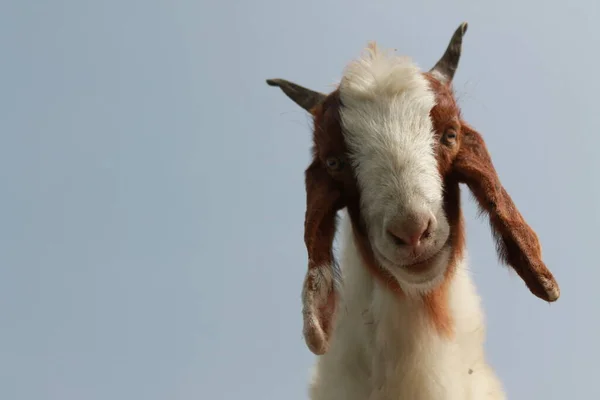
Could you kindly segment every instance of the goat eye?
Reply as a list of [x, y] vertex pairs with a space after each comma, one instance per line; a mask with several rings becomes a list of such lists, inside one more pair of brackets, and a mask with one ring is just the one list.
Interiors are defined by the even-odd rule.
[[334, 171], [340, 170], [342, 166], [342, 163], [340, 159], [335, 157], [328, 157], [326, 161], [327, 168]]
[[455, 129], [450, 129], [446, 130], [443, 136], [443, 138], [446, 142], [451, 143], [455, 141], [457, 137], [457, 133]]

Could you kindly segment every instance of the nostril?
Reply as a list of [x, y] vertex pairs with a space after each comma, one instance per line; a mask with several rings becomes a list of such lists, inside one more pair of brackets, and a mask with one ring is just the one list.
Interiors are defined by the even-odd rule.
[[405, 245], [408, 243], [398, 235], [392, 230], [388, 228], [387, 231], [387, 233], [397, 245]]
[[431, 235], [432, 225], [433, 221], [430, 219], [427, 225], [427, 226], [423, 232], [420, 237], [420, 240], [429, 238]]
[[425, 239], [429, 233], [428, 234], [430, 224], [421, 224], [423, 225], [418, 225], [413, 228], [412, 232], [408, 233], [408, 243], [413, 247], [417, 246], [421, 244], [421, 240]]

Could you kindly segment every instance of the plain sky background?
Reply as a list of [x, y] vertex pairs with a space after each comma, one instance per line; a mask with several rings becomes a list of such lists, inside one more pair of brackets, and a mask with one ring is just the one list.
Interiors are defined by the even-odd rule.
[[370, 39], [412, 57], [427, 69], [441, 56], [455, 28], [463, 21], [470, 23], [455, 84], [465, 117], [484, 134], [502, 181], [542, 240], [545, 261], [561, 285], [562, 297], [551, 306], [533, 296], [517, 276], [498, 264], [487, 221], [479, 217], [469, 193], [463, 189], [471, 266], [488, 318], [488, 357], [504, 383], [510, 399], [600, 399], [600, 350], [598, 236], [600, 189], [599, 127], [600, 1], [313, 1], [3, 0], [0, 11], [0, 400], [113, 400], [304, 399], [313, 358], [302, 338], [300, 292], [307, 260], [303, 239], [305, 197], [303, 175], [310, 156], [310, 120], [304, 112], [264, 79], [281, 76], [320, 91], [330, 91], [347, 63], [358, 55]]

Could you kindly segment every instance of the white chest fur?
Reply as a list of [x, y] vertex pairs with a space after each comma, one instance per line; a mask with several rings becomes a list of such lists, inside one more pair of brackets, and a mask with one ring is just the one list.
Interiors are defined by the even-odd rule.
[[312, 400], [477, 400], [486, 399], [501, 400], [505, 398], [500, 384], [492, 370], [486, 363], [483, 345], [485, 334], [484, 322], [479, 299], [463, 261], [458, 267], [447, 298], [454, 322], [455, 334], [452, 339], [442, 338], [432, 326], [420, 300], [400, 300], [376, 281], [362, 264], [353, 242], [350, 224], [346, 217], [343, 226], [344, 250], [341, 259], [343, 282], [340, 287], [340, 300], [336, 317], [336, 324], [329, 351], [318, 358], [310, 391]]

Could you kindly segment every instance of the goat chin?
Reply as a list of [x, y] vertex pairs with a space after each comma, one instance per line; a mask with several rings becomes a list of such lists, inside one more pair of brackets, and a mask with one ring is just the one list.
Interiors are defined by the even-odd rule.
[[342, 281], [339, 286], [339, 298], [329, 350], [317, 360], [309, 390], [311, 400], [377, 400], [400, 399], [423, 400], [504, 400], [505, 396], [502, 386], [485, 359], [484, 350], [485, 325], [479, 298], [466, 267], [466, 256], [461, 260], [448, 284], [446, 303], [453, 325], [453, 334], [450, 338], [439, 334], [431, 322], [424, 303], [413, 297], [399, 297], [378, 282], [363, 264], [354, 240], [351, 224], [347, 215], [343, 215], [341, 228], [344, 244], [340, 260]]
[[435, 289], [440, 286], [444, 279], [444, 277], [451, 255], [452, 250], [449, 245], [445, 245], [426, 260], [420, 262], [409, 266], [395, 265], [384, 259], [379, 258], [379, 262], [398, 282], [404, 294], [411, 296], [419, 296]]

